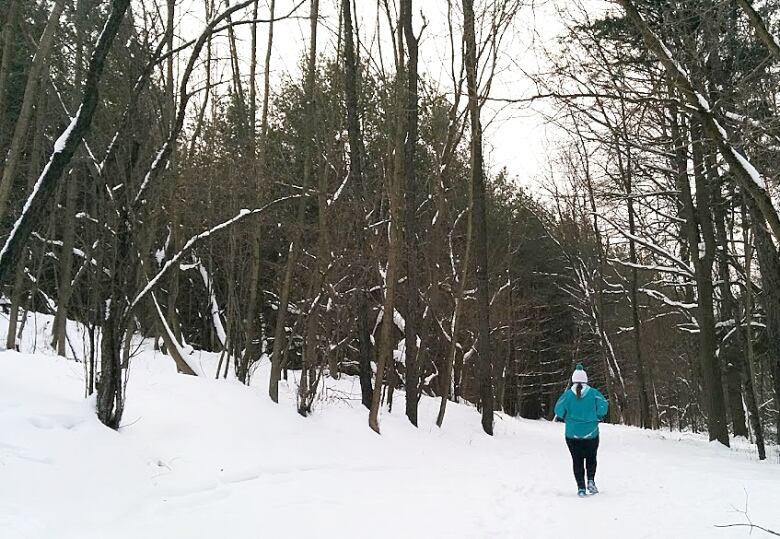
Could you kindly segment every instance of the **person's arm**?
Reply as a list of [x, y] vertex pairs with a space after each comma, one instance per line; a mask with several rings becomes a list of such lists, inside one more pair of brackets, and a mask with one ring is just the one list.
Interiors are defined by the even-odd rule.
[[565, 419], [567, 409], [566, 405], [568, 389], [560, 396], [554, 408], [554, 412], [556, 417], [560, 418], [561, 420]]
[[609, 408], [609, 404], [606, 398], [597, 390], [596, 397], [596, 413], [599, 421], [603, 420], [606, 416]]

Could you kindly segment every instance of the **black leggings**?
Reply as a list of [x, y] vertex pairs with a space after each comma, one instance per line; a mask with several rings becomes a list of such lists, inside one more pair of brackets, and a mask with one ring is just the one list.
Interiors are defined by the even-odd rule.
[[594, 480], [595, 476], [597, 464], [597, 452], [599, 444], [599, 437], [589, 439], [578, 439], [566, 438], [566, 442], [572, 457], [573, 463], [573, 469], [578, 488], [585, 489], [585, 467], [587, 464], [587, 476], [588, 480]]

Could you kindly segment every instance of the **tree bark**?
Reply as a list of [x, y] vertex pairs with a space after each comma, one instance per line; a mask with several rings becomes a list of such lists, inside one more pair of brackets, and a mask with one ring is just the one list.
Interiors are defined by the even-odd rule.
[[342, 15], [344, 22], [344, 59], [345, 103], [349, 144], [349, 171], [355, 211], [354, 229], [360, 249], [355, 296], [357, 307], [357, 318], [359, 349], [359, 375], [361, 390], [361, 401], [366, 408], [370, 409], [373, 395], [371, 363], [371, 349], [368, 296], [365, 290], [364, 274], [367, 266], [367, 236], [365, 230], [363, 187], [362, 156], [362, 137], [359, 118], [358, 81], [358, 62], [356, 57], [350, 0], [342, 0]]
[[701, 244], [697, 243], [692, 245], [698, 245], [698, 253], [694, 253], [693, 260], [696, 272], [698, 308], [697, 312], [700, 334], [700, 359], [707, 405], [707, 418], [710, 440], [716, 440], [729, 447], [729, 435], [727, 427], [726, 414], [721, 370], [716, 351], [715, 321], [713, 304], [714, 290], [712, 276], [716, 248], [711, 210], [712, 201], [710, 184], [706, 174], [701, 129], [692, 128], [693, 167], [696, 190], [694, 207], [692, 201], [690, 212], [695, 212], [701, 234]]
[[[745, 343], [736, 301], [731, 290], [731, 281], [727, 250], [728, 240], [726, 229], [726, 214], [725, 201], [722, 196], [716, 170], [716, 164], [709, 158], [707, 165], [712, 195], [712, 205], [716, 238], [716, 242], [719, 247], [716, 251], [720, 294], [720, 318], [724, 325], [724, 331], [728, 334], [733, 322], [734, 336], [731, 343], [721, 339], [720, 356], [724, 363], [729, 413], [731, 418], [733, 435], [748, 438], [748, 432], [743, 404], [742, 383], [742, 372], [745, 366], [742, 355]], [[749, 399], [746, 394], [745, 401]]]
[[[631, 282], [630, 297], [633, 327], [634, 331], [633, 339], [634, 351], [637, 364], [637, 376], [639, 384], [639, 394], [640, 428], [651, 429], [651, 423], [646, 372], [641, 344], [641, 321], [639, 312], [638, 281], [638, 259], [636, 247], [636, 243], [633, 239], [629, 239], [629, 257], [631, 264]], [[632, 237], [636, 237], [636, 230], [633, 185], [630, 157], [623, 172], [626, 185], [629, 231]], [[619, 146], [617, 152], [621, 152]]]
[[420, 313], [418, 283], [419, 243], [416, 214], [418, 202], [418, 192], [415, 161], [418, 132], [418, 44], [412, 24], [413, 0], [401, 0], [401, 24], [403, 28], [408, 56], [406, 75], [407, 88], [406, 95], [406, 114], [407, 134], [405, 138], [404, 152], [406, 181], [404, 214], [407, 282], [407, 306], [405, 332], [406, 390], [406, 414], [409, 420], [416, 427], [418, 422], [419, 374], [417, 335], [420, 324]]
[[[311, 411], [311, 406], [316, 388], [316, 382], [314, 378], [318, 339], [319, 319], [318, 312], [329, 254], [327, 214], [328, 210], [327, 191], [327, 172], [319, 170], [317, 215], [318, 214], [317, 256], [311, 276], [309, 297], [312, 298], [307, 316], [306, 343], [304, 350], [298, 396], [298, 413], [306, 417]], [[309, 94], [307, 125], [313, 126], [316, 120], [317, 105], [315, 89], [316, 79], [316, 49], [318, 0], [312, 3], [312, 14], [311, 45], [309, 59], [309, 77], [307, 86]], [[304, 158], [309, 168], [309, 176], [314, 168], [314, 129], [310, 129], [305, 144]]]
[[8, 91], [8, 85], [13, 48], [14, 38], [14, 32], [16, 25], [19, 0], [10, 0], [2, 33], [0, 36], [2, 43], [2, 53], [0, 57], [0, 134], [0, 149], [5, 148], [6, 135], [7, 131], [5, 114], [6, 108], [6, 98]]
[[[262, 190], [262, 183], [266, 175], [266, 140], [268, 128], [268, 109], [270, 86], [270, 69], [274, 30], [275, 0], [270, 1], [270, 12], [264, 71], [263, 100], [261, 116], [260, 137], [260, 145], [259, 150], [255, 147], [256, 99], [256, 46], [257, 34], [256, 23], [252, 25], [252, 58], [250, 66], [250, 72], [251, 144], [252, 148], [250, 155], [253, 165], [252, 169], [256, 187], [258, 204]], [[258, 335], [259, 320], [257, 320], [259, 283], [261, 260], [261, 226], [258, 224], [252, 227], [251, 240], [252, 252], [249, 282], [249, 298], [245, 321], [246, 346], [242, 360], [243, 381], [247, 379], [249, 366], [256, 356], [258, 347], [255, 343]], [[255, 20], [257, 17], [258, 3], [256, 0], [253, 10]]]
[[478, 332], [477, 350], [479, 357], [479, 379], [483, 430], [489, 435], [493, 435], [493, 416], [494, 402], [492, 376], [489, 307], [487, 238], [486, 204], [482, 147], [482, 128], [480, 118], [480, 107], [477, 83], [477, 59], [473, 0], [463, 0], [465, 52], [464, 56], [469, 100], [468, 106], [471, 125], [471, 175], [473, 196], [474, 230], [475, 234], [474, 241], [476, 268], [475, 272], [477, 292]]
[[[11, 295], [11, 301], [8, 332], [6, 338], [6, 346], [8, 350], [18, 349], [17, 335], [19, 314], [24, 296], [25, 273], [29, 249], [25, 248], [22, 252], [22, 258], [16, 266], [14, 271], [15, 275]], [[45, 133], [47, 102], [45, 92], [39, 92], [38, 101], [36, 107], [35, 132], [31, 152], [31, 161], [36, 162], [40, 161], [42, 152], [42, 139]], [[32, 190], [36, 179], [36, 171], [28, 171], [27, 193]]]
[[[700, 138], [701, 130], [692, 130], [694, 174], [696, 185], [696, 205], [693, 199], [688, 172], [688, 138], [679, 127], [676, 117], [676, 110], [672, 108], [672, 136], [676, 157], [677, 177], [676, 181], [681, 200], [680, 211], [684, 218], [687, 240], [691, 251], [690, 255], [694, 266], [698, 304], [696, 315], [699, 327], [699, 365], [702, 376], [707, 412], [708, 427], [711, 441], [717, 439], [728, 447], [729, 442], [720, 370], [715, 357], [715, 325], [713, 307], [713, 294], [712, 271], [714, 255], [714, 238], [711, 219], [709, 186], [703, 169], [704, 165]], [[700, 228], [702, 241], [700, 246]]]
[[[61, 261], [59, 268], [59, 279], [57, 309], [53, 325], [53, 346], [61, 357], [66, 357], [67, 322], [73, 286], [72, 281], [73, 250], [75, 246], [76, 210], [80, 173], [85, 168], [77, 165], [71, 169], [72, 178], [65, 189], [66, 193], [65, 210], [62, 221], [64, 228], [62, 238], [63, 243]], [[72, 105], [73, 111], [77, 105], [83, 77], [84, 45], [84, 22], [85, 0], [76, 0], [76, 29], [74, 81], [74, 93]]]
[[65, 0], [56, 0], [53, 6], [43, 32], [38, 43], [38, 47], [31, 63], [25, 88], [24, 95], [19, 115], [14, 129], [10, 147], [5, 158], [3, 172], [0, 181], [0, 224], [5, 221], [10, 195], [22, 153], [33, 111], [33, 107], [43, 71], [47, 64], [47, 59], [53, 43], [56, 32], [59, 27], [59, 20], [65, 5]]
[[743, 234], [745, 254], [745, 294], [744, 298], [746, 355], [742, 374], [750, 420], [760, 461], [766, 459], [766, 452], [764, 434], [755, 387], [753, 336], [752, 325], [753, 305], [752, 269], [753, 249], [750, 228], [747, 222], [747, 209], [743, 206]]
[[400, 259], [400, 244], [402, 240], [400, 231], [401, 211], [401, 195], [400, 190], [401, 180], [404, 176], [404, 151], [407, 132], [405, 109], [404, 60], [404, 42], [399, 28], [396, 52], [397, 56], [396, 61], [397, 74], [395, 82], [395, 105], [397, 113], [395, 120], [395, 136], [392, 142], [392, 173], [385, 176], [385, 187], [389, 208], [387, 259], [383, 308], [379, 344], [377, 355], [377, 367], [374, 390], [369, 415], [369, 427], [380, 434], [379, 411], [381, 404], [383, 387], [388, 370], [395, 370], [393, 329], [395, 325], [394, 321], [398, 275], [398, 266]]
[[736, 0], [736, 2], [746, 14], [750, 22], [762, 43], [767, 47], [776, 60], [780, 60], [780, 45], [773, 35], [769, 32], [760, 14], [754, 9], [750, 0]]
[[453, 374], [458, 352], [457, 340], [460, 329], [462, 307], [464, 302], [466, 287], [471, 260], [471, 256], [473, 241], [473, 199], [474, 193], [472, 189], [469, 196], [468, 220], [467, 224], [466, 241], [462, 266], [462, 272], [458, 284], [458, 290], [454, 300], [453, 310], [450, 327], [450, 335], [449, 352], [444, 365], [444, 372], [441, 378], [441, 400], [436, 422], [438, 428], [442, 426], [446, 410], [447, 402], [451, 396], [456, 396], [457, 394], [453, 385]]
[[56, 314], [53, 324], [53, 344], [59, 356], [66, 357], [66, 348], [68, 308], [73, 290], [72, 281], [73, 250], [75, 246], [76, 210], [76, 204], [78, 192], [78, 183], [76, 178], [72, 178], [66, 187], [66, 197], [64, 223], [62, 255], [60, 260], [59, 271], [58, 301]]
[[[755, 219], [756, 203], [748, 197], [744, 197], [747, 204], [751, 227], [755, 240], [755, 248], [760, 270], [762, 285], [762, 291], [758, 298], [765, 311], [768, 342], [768, 353], [771, 364], [775, 403], [780, 410], [780, 256], [769, 232], [759, 220]], [[777, 443], [780, 444], [780, 415], [778, 415], [777, 424]]]

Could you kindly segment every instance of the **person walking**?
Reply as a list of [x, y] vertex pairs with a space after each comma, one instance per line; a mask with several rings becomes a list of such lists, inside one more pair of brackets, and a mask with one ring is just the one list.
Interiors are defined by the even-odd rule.
[[598, 491], [595, 482], [597, 462], [597, 453], [599, 445], [599, 423], [608, 413], [608, 401], [598, 390], [588, 385], [588, 376], [582, 364], [577, 364], [571, 378], [572, 385], [564, 391], [557, 401], [554, 411], [556, 418], [565, 423], [565, 439], [573, 461], [573, 470], [578, 489], [578, 496], [583, 497], [588, 493], [597, 495]]

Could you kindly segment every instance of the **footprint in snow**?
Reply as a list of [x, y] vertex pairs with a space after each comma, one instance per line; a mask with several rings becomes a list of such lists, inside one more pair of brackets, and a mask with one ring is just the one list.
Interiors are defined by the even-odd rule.
[[51, 414], [53, 415], [43, 415], [30, 417], [29, 422], [34, 426], [41, 429], [46, 429], [63, 428], [67, 430], [71, 430], [77, 426], [84, 422], [84, 418], [72, 416]]

